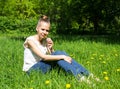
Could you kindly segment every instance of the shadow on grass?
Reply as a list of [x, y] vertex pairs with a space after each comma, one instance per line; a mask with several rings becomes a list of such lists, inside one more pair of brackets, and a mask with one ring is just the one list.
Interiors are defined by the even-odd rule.
[[[72, 41], [76, 41], [80, 40], [94, 42], [101, 42], [107, 44], [120, 44], [120, 36], [110, 35], [51, 35], [53, 36], [49, 36], [54, 40], [52, 41], [59, 41], [57, 42], [61, 41], [59, 42], [63, 41], [67, 41], [71, 42]], [[25, 39], [28, 37], [26, 36], [18, 36], [20, 37], [16, 36], [17, 37], [14, 36], [9, 38], [16, 40], [20, 40], [25, 41]]]
[[10, 37], [10, 39], [18, 40], [25, 41], [25, 39], [28, 37], [21, 36], [19, 37], [15, 36], [17, 37]]
[[75, 41], [80, 40], [94, 42], [101, 42], [107, 44], [120, 44], [120, 36], [110, 35], [80, 35], [82, 36], [74, 35], [68, 35], [70, 36], [64, 35], [61, 35], [53, 37], [53, 40], [57, 41], [61, 40], [68, 41], [72, 42], [70, 41]]

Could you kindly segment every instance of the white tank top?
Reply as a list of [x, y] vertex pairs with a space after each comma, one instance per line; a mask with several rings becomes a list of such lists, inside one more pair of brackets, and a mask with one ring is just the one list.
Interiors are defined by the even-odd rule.
[[32, 52], [32, 50], [28, 48], [27, 42], [28, 40], [32, 40], [36, 45], [41, 52], [45, 54], [47, 53], [47, 49], [45, 45], [46, 44], [42, 45], [32, 36], [31, 36], [29, 37], [25, 40], [25, 41], [23, 45], [24, 45], [24, 58], [23, 71], [27, 71], [35, 64], [39, 61], [43, 59], [41, 58]]

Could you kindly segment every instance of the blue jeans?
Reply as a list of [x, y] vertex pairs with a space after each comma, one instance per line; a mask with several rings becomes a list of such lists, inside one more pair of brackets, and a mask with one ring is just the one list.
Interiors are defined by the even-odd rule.
[[[78, 63], [73, 59], [72, 58], [72, 63], [69, 63], [64, 60], [52, 61], [53, 62], [44, 61], [40, 61], [31, 67], [29, 71], [27, 72], [29, 72], [32, 70], [42, 71], [40, 72], [45, 73], [49, 71], [50, 71], [51, 68], [56, 64], [63, 69], [68, 73], [71, 73], [75, 76], [80, 75], [84, 75], [88, 76], [89, 74], [88, 70], [86, 70], [83, 66]], [[60, 51], [56, 51], [54, 52], [50, 55], [67, 55], [67, 56], [69, 55], [65, 53], [67, 52]]]

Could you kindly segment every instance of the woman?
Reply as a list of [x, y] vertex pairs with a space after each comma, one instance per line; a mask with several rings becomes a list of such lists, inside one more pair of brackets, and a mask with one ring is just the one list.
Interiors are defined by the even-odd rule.
[[32, 71], [30, 70], [41, 71], [43, 73], [45, 73], [49, 71], [50, 71], [50, 70], [55, 63], [60, 67], [64, 69], [67, 73], [71, 73], [76, 77], [80, 79], [81, 79], [85, 76], [88, 76], [90, 74], [84, 67], [79, 64], [73, 59], [64, 52], [62, 51], [54, 51], [53, 48], [53, 41], [49, 38], [47, 38], [48, 33], [49, 35], [50, 27], [50, 21], [48, 17], [44, 15], [45, 16], [42, 16], [38, 22], [37, 26], [36, 27], [37, 34], [36, 34], [32, 36], [30, 36], [25, 40], [24, 45], [25, 50], [24, 51], [24, 60], [23, 71], [27, 71], [25, 72], [29, 73]]

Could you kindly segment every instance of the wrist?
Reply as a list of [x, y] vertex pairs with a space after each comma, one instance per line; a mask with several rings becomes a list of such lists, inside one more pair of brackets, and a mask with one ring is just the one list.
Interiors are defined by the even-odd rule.
[[64, 55], [62, 55], [62, 59], [65, 59], [66, 56]]

